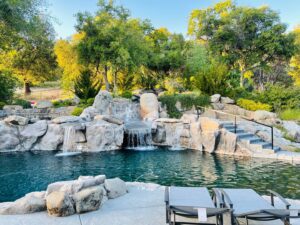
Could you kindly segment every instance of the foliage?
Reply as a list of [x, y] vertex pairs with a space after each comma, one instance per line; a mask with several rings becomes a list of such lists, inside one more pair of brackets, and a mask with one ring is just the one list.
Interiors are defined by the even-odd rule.
[[31, 105], [32, 104], [28, 101], [23, 99], [14, 99], [12, 103], [14, 105], [19, 105], [23, 107], [25, 109], [32, 108]]
[[73, 101], [69, 99], [65, 99], [67, 100], [57, 100], [52, 102], [53, 106], [56, 108], [65, 107], [74, 105]]
[[161, 104], [166, 107], [168, 115], [172, 118], [179, 118], [183, 115], [182, 114], [176, 106], [176, 103], [179, 102], [183, 110], [189, 110], [193, 107], [202, 106], [202, 107], [206, 106], [210, 104], [210, 99], [207, 95], [195, 94], [191, 93], [193, 94], [177, 94], [169, 95], [171, 94], [164, 95], [159, 97], [159, 101], [163, 103]]
[[260, 110], [271, 111], [272, 110], [272, 106], [270, 105], [259, 102], [255, 102], [255, 101], [241, 98], [239, 100], [238, 98], [237, 105], [247, 110], [256, 111], [256, 110]]
[[285, 110], [279, 113], [279, 115], [282, 120], [295, 120], [300, 121], [300, 109], [289, 109]]
[[[295, 83], [295, 85], [300, 86], [300, 51], [298, 51], [292, 58], [290, 62], [290, 66], [291, 68], [289, 72], [289, 75], [294, 79]], [[297, 26], [294, 31], [294, 33], [296, 37], [296, 41], [295, 41], [299, 49], [300, 45], [300, 26]]]
[[101, 88], [102, 84], [100, 81], [93, 79], [92, 75], [90, 71], [91, 70], [83, 70], [80, 75], [76, 80], [74, 86], [75, 94], [81, 99], [85, 99], [94, 98], [98, 93]]
[[4, 109], [2, 108], [7, 104], [4, 102], [0, 102], [0, 110]]
[[268, 86], [267, 86], [265, 91], [256, 94], [256, 99], [259, 101], [272, 105], [273, 110], [276, 111], [281, 111], [287, 109], [295, 109], [300, 108], [300, 88], [298, 87], [293, 87], [287, 88], [283, 86], [275, 85], [270, 85]]
[[86, 104], [87, 102], [88, 107], [89, 106], [93, 105], [95, 98], [91, 98], [87, 99]]
[[84, 109], [85, 108], [79, 107], [75, 107], [72, 112], [71, 114], [74, 116], [80, 116]]
[[120, 96], [124, 98], [131, 99], [133, 94], [132, 93], [131, 91], [126, 91], [122, 92]]
[[0, 98], [1, 102], [6, 102], [10, 101], [13, 96], [17, 84], [16, 80], [9, 71], [0, 71]]
[[228, 63], [233, 68], [238, 68], [241, 73], [240, 80], [240, 85], [243, 86], [244, 82], [244, 76], [247, 71], [251, 71], [257, 68], [264, 68], [276, 60], [288, 61], [294, 53], [295, 48], [294, 41], [294, 35], [290, 34], [286, 34], [287, 26], [281, 22], [278, 13], [265, 6], [257, 8], [249, 7], [243, 7], [235, 5], [231, 0], [226, 0], [216, 4], [215, 6], [204, 9], [194, 10], [191, 14], [189, 24], [189, 34], [197, 38], [208, 42], [211, 51], [224, 57]]

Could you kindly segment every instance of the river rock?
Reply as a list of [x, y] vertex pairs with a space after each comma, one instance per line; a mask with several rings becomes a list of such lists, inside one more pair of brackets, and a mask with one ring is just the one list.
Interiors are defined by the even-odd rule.
[[38, 143], [34, 148], [37, 150], [57, 150], [58, 148], [58, 146], [62, 144], [64, 139], [64, 128], [58, 124], [48, 124], [48, 128], [46, 134], [40, 139]]
[[75, 194], [73, 197], [75, 204], [75, 208], [77, 213], [81, 213], [93, 211], [98, 210], [101, 204], [101, 203], [103, 196], [103, 189], [99, 186], [95, 186], [93, 187], [87, 188]]
[[152, 93], [144, 93], [146, 94], [142, 94], [140, 98], [141, 114], [142, 118], [145, 119], [154, 120], [159, 118], [159, 114], [158, 109], [159, 111], [159, 105], [158, 100], [156, 95]]
[[253, 115], [254, 120], [259, 121], [268, 120], [272, 120], [277, 118], [277, 115], [274, 113], [262, 110], [258, 110], [254, 112], [254, 117]]
[[127, 193], [126, 183], [122, 180], [119, 178], [115, 178], [113, 179], [106, 179], [104, 184], [105, 190], [106, 188], [107, 194], [109, 199], [113, 199], [123, 195]]
[[8, 125], [8, 124], [3, 121], [0, 121], [0, 151], [3, 150], [17, 150], [20, 148], [19, 143], [20, 145], [20, 140], [18, 128], [13, 126]]
[[86, 124], [86, 134], [87, 144], [89, 151], [102, 151], [120, 149], [123, 143], [124, 131], [124, 130], [123, 126], [119, 126], [115, 124], [110, 123], [103, 121], [99, 120], [101, 121], [94, 121]]
[[38, 101], [35, 106], [35, 108], [42, 109], [50, 108], [54, 106], [53, 105], [51, 101], [44, 100], [42, 101]]
[[10, 124], [24, 126], [28, 124], [29, 120], [28, 118], [20, 116], [15, 115], [11, 115], [13, 116], [10, 116], [4, 119], [5, 122]]
[[82, 121], [81, 117], [77, 116], [60, 116], [62, 117], [58, 117], [52, 120], [53, 123], [56, 124], [71, 123], [77, 123], [82, 122]]
[[101, 120], [105, 121], [109, 123], [112, 123], [118, 125], [122, 125], [125, 123], [120, 119], [116, 118], [112, 116], [98, 115], [94, 117], [94, 120]]
[[46, 202], [48, 214], [50, 215], [59, 217], [72, 215], [75, 214], [75, 210], [74, 206], [73, 201], [70, 195], [69, 195], [65, 192], [56, 191], [54, 192], [53, 192], [46, 197]]
[[210, 97], [210, 102], [212, 103], [216, 103], [220, 102], [221, 96], [220, 94], [215, 94]]
[[236, 102], [234, 100], [228, 97], [221, 97], [221, 103], [226, 104], [233, 104]]
[[110, 110], [113, 99], [111, 95], [108, 91], [102, 90], [96, 96], [93, 104], [93, 106], [99, 114], [104, 115], [110, 115]]
[[2, 203], [0, 203], [0, 214], [2, 215], [23, 214], [33, 213], [42, 211], [46, 210], [46, 206], [45, 193], [44, 191], [42, 192], [34, 192], [26, 194], [25, 197], [19, 199], [14, 202]]

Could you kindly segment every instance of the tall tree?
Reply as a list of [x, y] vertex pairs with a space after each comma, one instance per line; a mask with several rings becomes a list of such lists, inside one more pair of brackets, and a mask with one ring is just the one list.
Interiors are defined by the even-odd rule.
[[294, 33], [296, 37], [295, 42], [298, 48], [297, 54], [294, 55], [291, 60], [290, 65], [291, 69], [289, 73], [294, 80], [295, 81], [295, 85], [300, 86], [300, 25], [298, 26], [297, 26], [293, 32]]
[[273, 62], [278, 59], [289, 60], [294, 53], [295, 48], [294, 43], [294, 36], [286, 33], [287, 26], [281, 22], [278, 13], [265, 6], [257, 8], [236, 6], [231, 0], [226, 0], [206, 9], [194, 10], [191, 14], [189, 24], [189, 34], [198, 39], [202, 39], [208, 42], [211, 50], [225, 57], [228, 63], [234, 68], [238, 68], [241, 74], [240, 79], [240, 85], [243, 86], [244, 82], [244, 75], [249, 71], [253, 71], [254, 69], [267, 67]]

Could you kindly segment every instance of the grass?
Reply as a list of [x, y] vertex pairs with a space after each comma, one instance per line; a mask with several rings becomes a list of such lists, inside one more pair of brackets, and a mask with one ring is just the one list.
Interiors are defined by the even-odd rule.
[[283, 111], [279, 114], [279, 115], [282, 120], [293, 120], [300, 121], [300, 109], [288, 109]]

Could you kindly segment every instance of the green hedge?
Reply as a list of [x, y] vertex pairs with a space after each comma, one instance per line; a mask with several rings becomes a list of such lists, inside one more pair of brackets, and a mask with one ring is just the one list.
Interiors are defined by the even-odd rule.
[[179, 111], [176, 107], [176, 103], [180, 101], [181, 107], [184, 110], [189, 110], [194, 106], [206, 106], [210, 104], [210, 100], [209, 96], [205, 95], [193, 94], [180, 94], [168, 95], [159, 96], [159, 100], [162, 104], [162, 106], [166, 106], [167, 111], [168, 115], [172, 118], [179, 118], [182, 116], [182, 112]]
[[266, 104], [259, 102], [254, 102], [256, 101], [241, 98], [239, 100], [238, 98], [237, 105], [247, 110], [254, 111], [258, 110], [262, 110], [271, 111], [272, 110], [272, 106], [268, 104]]

